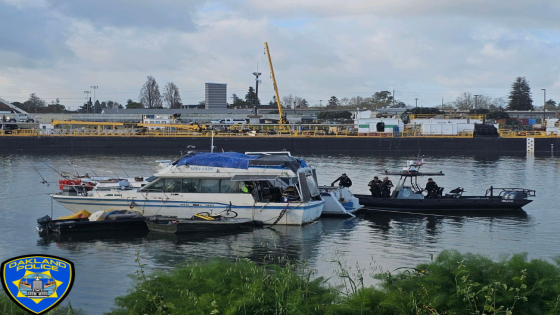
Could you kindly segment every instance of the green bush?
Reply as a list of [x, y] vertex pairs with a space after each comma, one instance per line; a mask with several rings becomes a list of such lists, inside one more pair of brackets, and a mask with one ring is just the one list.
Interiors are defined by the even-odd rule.
[[[31, 313], [25, 311], [19, 306], [14, 303], [4, 292], [5, 291], [0, 290], [0, 314], [21, 315], [27, 315]], [[77, 310], [73, 309], [70, 303], [65, 306], [58, 306], [53, 310], [46, 313], [48, 315], [82, 315], [86, 313], [80, 309]]]
[[311, 280], [311, 272], [298, 273], [294, 265], [278, 266], [261, 266], [246, 260], [234, 262], [223, 260], [212, 260], [208, 261], [196, 261], [180, 267], [169, 273], [155, 273], [147, 278], [141, 269], [136, 277], [136, 285], [130, 294], [116, 299], [116, 305], [120, 307], [109, 314], [301, 314], [319, 314], [324, 305], [333, 302], [335, 294], [323, 285], [323, 278]]

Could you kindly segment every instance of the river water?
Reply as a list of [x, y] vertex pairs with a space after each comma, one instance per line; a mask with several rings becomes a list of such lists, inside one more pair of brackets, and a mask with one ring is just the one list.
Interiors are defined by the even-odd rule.
[[[278, 226], [236, 234], [204, 234], [192, 236], [163, 236], [155, 234], [102, 235], [87, 238], [76, 236], [60, 239], [40, 239], [35, 232], [36, 219], [52, 212], [55, 217], [71, 214], [66, 209], [51, 200], [48, 194], [57, 191], [60, 176], [53, 170], [95, 174], [99, 176], [137, 176], [154, 173], [155, 160], [176, 158], [169, 156], [132, 156], [0, 155], [0, 212], [2, 219], [0, 226], [0, 262], [18, 255], [47, 254], [64, 257], [74, 262], [77, 269], [74, 286], [68, 298], [73, 306], [82, 308], [89, 314], [99, 314], [110, 310], [115, 297], [126, 293], [133, 283], [128, 276], [139, 269], [135, 261], [137, 253], [148, 271], [166, 269], [193, 258], [225, 257], [229, 259], [247, 258], [257, 262], [272, 262], [284, 259], [304, 260], [321, 276], [330, 277], [336, 269], [336, 261], [341, 261], [354, 271], [358, 268], [365, 269], [366, 285], [376, 283], [366, 274], [410, 266], [427, 261], [445, 249], [484, 254], [496, 259], [508, 254], [526, 252], [530, 258], [550, 259], [560, 254], [560, 239], [557, 234], [560, 219], [558, 200], [559, 159], [555, 157], [441, 156], [424, 157], [424, 171], [443, 171], [447, 176], [434, 178], [439, 186], [446, 187], [446, 192], [461, 185], [468, 194], [483, 194], [489, 186], [530, 188], [537, 190], [537, 198], [520, 213], [481, 215], [456, 214], [443, 216], [418, 214], [410, 215], [398, 215], [390, 213], [364, 213], [353, 219], [322, 219], [304, 227]], [[400, 170], [410, 157], [336, 156], [304, 156], [308, 163], [317, 167], [320, 184], [329, 184], [343, 172], [348, 174], [354, 183], [351, 189], [354, 193], [368, 193], [367, 184], [372, 177], [386, 170]], [[42, 183], [44, 177], [50, 186]]]

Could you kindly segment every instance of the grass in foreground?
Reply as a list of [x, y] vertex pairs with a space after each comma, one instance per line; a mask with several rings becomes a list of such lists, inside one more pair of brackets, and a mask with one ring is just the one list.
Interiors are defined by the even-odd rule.
[[[342, 264], [338, 264], [340, 270], [336, 273], [345, 285], [338, 287], [329, 286], [324, 278], [314, 278], [314, 273], [303, 265], [259, 265], [247, 260], [232, 262], [224, 260], [194, 261], [168, 272], [160, 272], [148, 276], [137, 258], [140, 267], [135, 277], [135, 284], [129, 294], [116, 299], [117, 308], [108, 313], [113, 315], [132, 314], [335, 314], [375, 314], [384, 315], [451, 314], [455, 315], [490, 314], [548, 315], [560, 314], [560, 258], [550, 262], [542, 260], [529, 260], [526, 255], [520, 254], [495, 261], [480, 255], [460, 253], [456, 251], [444, 251], [430, 263], [420, 264], [413, 268], [400, 268], [392, 272], [378, 273], [374, 276], [381, 281], [378, 286], [364, 287], [360, 272], [354, 280]], [[4, 294], [0, 294], [0, 314], [28, 314], [17, 306]], [[82, 310], [75, 311], [70, 304], [47, 313], [52, 315], [71, 314], [85, 314]]]
[[[136, 276], [137, 284], [130, 294], [116, 299], [117, 308], [108, 314], [302, 314], [461, 314], [560, 314], [560, 274], [559, 261], [528, 260], [526, 255], [521, 254], [497, 261], [473, 254], [461, 254], [455, 251], [444, 251], [432, 262], [407, 269], [401, 268], [390, 273], [381, 273], [374, 276], [382, 282], [378, 287], [364, 287], [359, 279], [343, 279], [351, 288], [330, 287], [323, 278], [312, 279], [313, 273], [301, 265], [263, 266], [244, 260], [233, 262], [223, 260], [195, 261], [167, 273], [158, 273], [148, 276], [144, 274], [142, 264]], [[339, 274], [346, 278], [349, 273], [343, 270]]]

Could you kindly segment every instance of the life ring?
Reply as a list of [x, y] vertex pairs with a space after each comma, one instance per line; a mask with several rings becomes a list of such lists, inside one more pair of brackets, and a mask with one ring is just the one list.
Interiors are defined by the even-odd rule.
[[303, 135], [307, 137], [310, 137], [311, 135], [311, 133], [309, 132], [304, 132]]
[[526, 136], [527, 135], [526, 132], [519, 132], [518, 135], [521, 136]]

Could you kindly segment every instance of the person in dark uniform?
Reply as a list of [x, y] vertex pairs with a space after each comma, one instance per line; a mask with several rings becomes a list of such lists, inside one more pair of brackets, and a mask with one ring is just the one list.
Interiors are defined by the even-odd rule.
[[439, 189], [438, 185], [434, 182], [432, 178], [429, 178], [427, 183], [425, 189], [427, 192], [428, 193], [427, 198], [432, 199], [432, 198], [436, 198], [438, 189]]
[[352, 185], [352, 181], [350, 179], [346, 174], [347, 173], [343, 173], [342, 175], [333, 182], [332, 182], [331, 186], [334, 186], [336, 182], [339, 182], [339, 186], [344, 187], [349, 187]]
[[376, 175], [373, 180], [368, 183], [369, 189], [370, 190], [373, 197], [381, 197], [381, 182]]
[[390, 193], [391, 189], [393, 186], [392, 182], [387, 178], [389, 177], [384, 177], [383, 180], [380, 185], [381, 187], [381, 193], [383, 198], [390, 198]]

